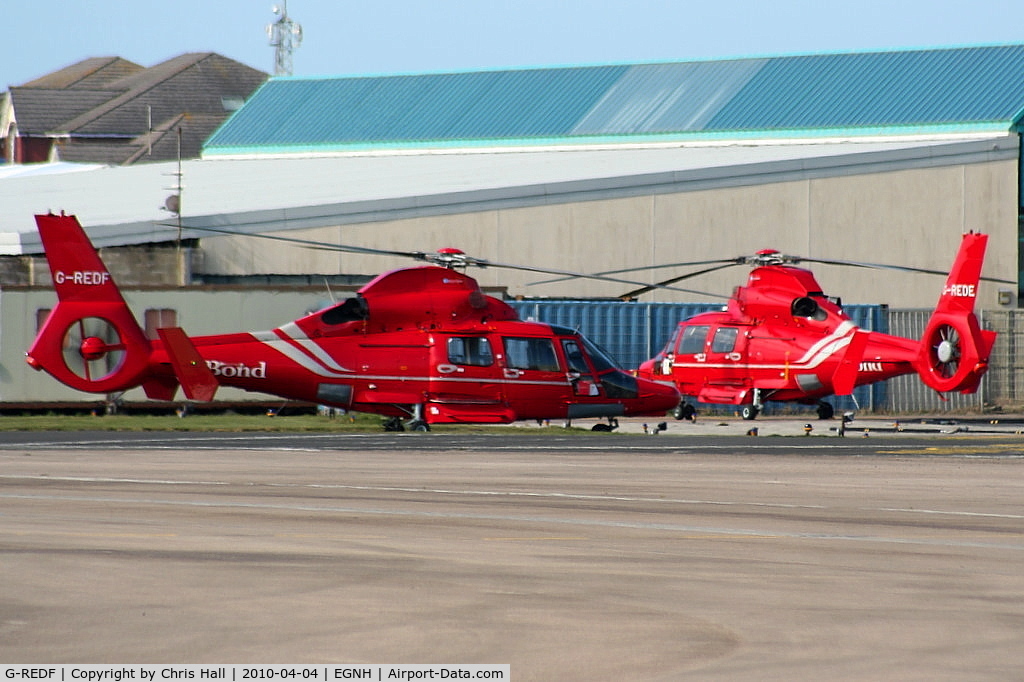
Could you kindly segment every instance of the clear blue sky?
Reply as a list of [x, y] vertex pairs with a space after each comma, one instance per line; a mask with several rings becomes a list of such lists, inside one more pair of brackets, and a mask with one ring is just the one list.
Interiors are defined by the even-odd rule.
[[[722, 58], [766, 55], [1024, 42], [1020, 3], [1006, 0], [851, 0], [843, 3], [832, 0], [702, 0], [698, 2], [659, 0], [375, 0], [371, 3], [338, 0], [288, 0], [288, 12], [304, 29], [303, 43], [294, 53], [295, 75], [337, 75]], [[274, 56], [264, 29], [274, 18], [269, 0], [0, 0], [6, 38], [0, 50], [0, 91], [88, 57], [117, 55], [148, 67], [185, 52], [212, 51], [272, 73]]]

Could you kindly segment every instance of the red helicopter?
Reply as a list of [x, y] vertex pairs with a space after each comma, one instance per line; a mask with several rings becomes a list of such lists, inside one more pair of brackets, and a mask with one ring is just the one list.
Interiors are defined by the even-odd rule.
[[[271, 330], [190, 337], [179, 327], [158, 330], [159, 339], [147, 339], [88, 237], [74, 215], [35, 216], [59, 299], [26, 354], [28, 364], [76, 390], [110, 394], [141, 386], [152, 400], [173, 400], [179, 384], [189, 400], [210, 401], [221, 385], [388, 417], [385, 429], [426, 431], [437, 423], [510, 423], [517, 420], [609, 418], [632, 415], [662, 415], [679, 404], [679, 394], [672, 384], [633, 376], [619, 368], [604, 352], [572, 329], [520, 320], [512, 307], [481, 292], [476, 280], [453, 268], [471, 265], [520, 268], [540, 272], [554, 272], [475, 259], [450, 248], [433, 255], [354, 249], [363, 252], [399, 254], [440, 264], [399, 269], [380, 275], [360, 289], [355, 297]], [[305, 242], [318, 248], [340, 248], [329, 244]]]
[[[858, 386], [916, 372], [926, 385], [940, 392], [975, 393], [986, 370], [996, 333], [980, 328], [974, 309], [988, 235], [968, 233], [964, 237], [935, 309], [920, 341], [859, 329], [842, 310], [840, 300], [826, 297], [811, 271], [792, 265], [803, 261], [862, 267], [881, 267], [934, 274], [946, 274], [917, 268], [791, 257], [772, 250], [760, 251], [756, 256], [684, 265], [720, 264], [706, 270], [666, 280], [662, 285], [735, 264], [754, 265], [746, 286], [737, 286], [724, 311], [703, 313], [680, 323], [663, 350], [638, 368], [638, 377], [674, 384], [685, 398], [672, 412], [677, 419], [692, 418], [696, 409], [686, 398], [706, 403], [738, 405], [743, 419], [755, 419], [767, 401], [790, 401], [816, 405], [819, 418], [833, 418], [834, 407], [821, 399], [830, 395], [849, 395]], [[644, 287], [624, 295], [632, 297], [650, 290]]]

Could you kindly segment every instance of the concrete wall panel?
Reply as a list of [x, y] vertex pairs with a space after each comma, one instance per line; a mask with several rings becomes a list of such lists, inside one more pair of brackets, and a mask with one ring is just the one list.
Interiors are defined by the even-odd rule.
[[[996, 161], [705, 190], [513, 208], [290, 232], [289, 236], [383, 249], [432, 251], [441, 246], [455, 246], [472, 255], [501, 262], [583, 272], [648, 267], [658, 264], [740, 256], [768, 247], [797, 256], [870, 262], [948, 270], [964, 229], [982, 230], [992, 235], [985, 275], [1016, 281], [1017, 205], [1017, 173], [1014, 161]], [[300, 249], [264, 239], [204, 238], [205, 272], [374, 274], [411, 263], [406, 260]], [[882, 303], [901, 308], [932, 307], [943, 284], [942, 277], [809, 264], [826, 293], [853, 303]], [[620, 295], [631, 287], [578, 280], [541, 287], [526, 285], [544, 276], [498, 269], [473, 272], [485, 286], [507, 286], [511, 295], [597, 297]], [[745, 268], [735, 268], [679, 285], [725, 297], [746, 278]], [[644, 300], [683, 301], [716, 300], [691, 293], [659, 291]], [[682, 270], [639, 270], [623, 278], [656, 282]], [[997, 285], [982, 287], [982, 307], [997, 307]]]

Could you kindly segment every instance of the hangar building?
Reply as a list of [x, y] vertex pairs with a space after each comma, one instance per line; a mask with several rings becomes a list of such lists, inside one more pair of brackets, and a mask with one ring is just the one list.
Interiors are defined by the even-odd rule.
[[[636, 267], [629, 277], [650, 282], [678, 273], [654, 266], [748, 254], [766, 247], [805, 257], [875, 262], [947, 270], [963, 232], [974, 229], [991, 235], [985, 275], [1004, 282], [984, 284], [978, 301], [984, 310], [1015, 310], [1021, 289], [1021, 118], [1024, 113], [1024, 44], [958, 48], [789, 56], [723, 60], [318, 78], [272, 77], [207, 140], [200, 159], [117, 168], [58, 164], [0, 168], [0, 254], [7, 256], [6, 278], [29, 287], [48, 284], [30, 215], [52, 209], [77, 213], [99, 245], [116, 249], [176, 241], [176, 217], [164, 208], [169, 195], [180, 194], [182, 237], [197, 249], [174, 262], [173, 285], [277, 276], [366, 275], [409, 264], [403, 259], [286, 247], [279, 241], [209, 232], [209, 228], [251, 235], [280, 236], [388, 250], [429, 252], [450, 245], [491, 261], [584, 272]], [[900, 309], [932, 307], [942, 278], [821, 266], [814, 269], [826, 292], [852, 303], [877, 303]], [[537, 286], [536, 274], [490, 267], [475, 274], [484, 286], [505, 287], [511, 296], [616, 297], [621, 286], [578, 279]], [[687, 284], [700, 293], [661, 290], [646, 296], [661, 301], [721, 301], [746, 274], [731, 269]]]

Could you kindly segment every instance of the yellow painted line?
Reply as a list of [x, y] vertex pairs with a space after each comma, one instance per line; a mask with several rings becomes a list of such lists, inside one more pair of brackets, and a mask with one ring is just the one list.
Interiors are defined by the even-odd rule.
[[537, 541], [558, 541], [587, 540], [591, 538], [581, 536], [539, 536], [535, 537], [492, 537], [484, 538], [485, 541], [506, 542]]
[[311, 534], [274, 534], [273, 537], [277, 538], [300, 539], [318, 539], [341, 540], [378, 540], [387, 539], [388, 536], [380, 535], [333, 535]]
[[679, 539], [706, 540], [737, 540], [760, 539], [778, 539], [783, 536], [771, 534], [732, 534], [708, 533], [706, 534], [688, 534], [674, 537]]
[[1000, 443], [1002, 444], [969, 444], [964, 442], [954, 445], [915, 447], [896, 448], [887, 450], [878, 450], [879, 454], [924, 454], [947, 455], [1014, 453], [1024, 454], [1024, 449], [1019, 445]]
[[0, 531], [0, 533], [22, 537], [36, 535], [60, 536], [65, 537], [120, 538], [156, 538], [179, 537], [178, 533], [99, 533], [77, 532], [51, 531]]

